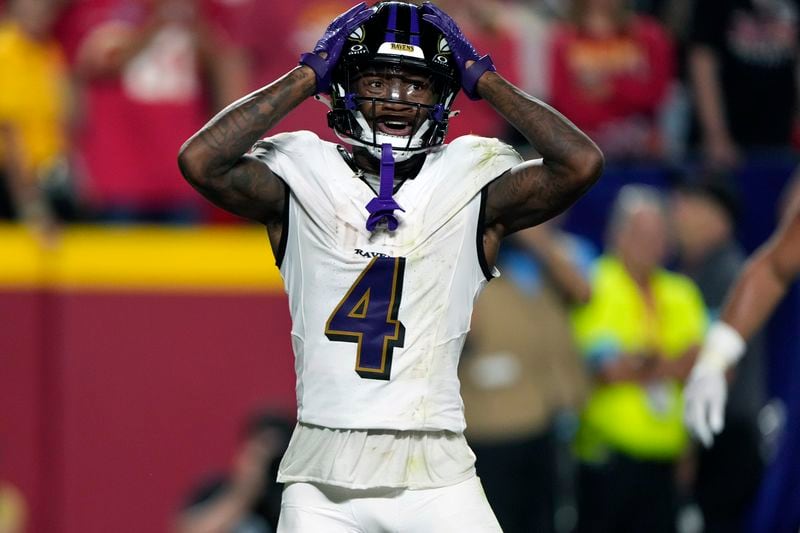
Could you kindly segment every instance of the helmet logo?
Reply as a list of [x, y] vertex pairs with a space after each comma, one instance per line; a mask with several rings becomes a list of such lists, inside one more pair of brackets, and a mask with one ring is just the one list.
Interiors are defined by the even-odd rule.
[[437, 46], [439, 54], [444, 54], [449, 53], [451, 52], [449, 44], [443, 35], [439, 35], [438, 48]]
[[443, 65], [448, 65], [449, 61], [447, 57], [441, 54], [437, 54], [433, 59], [434, 62]]
[[390, 43], [390, 50], [398, 52], [415, 52], [415, 47], [407, 44], [399, 43]]
[[359, 26], [349, 35], [348, 39], [353, 41], [362, 42], [365, 37], [365, 31], [363, 26]]
[[385, 54], [395, 56], [399, 55], [413, 57], [421, 59], [425, 59], [425, 55], [423, 50], [421, 47], [409, 44], [393, 42], [383, 42], [380, 46], [376, 54]]
[[359, 55], [367, 54], [368, 50], [366, 46], [361, 44], [355, 44], [350, 47], [348, 52], [348, 56]]

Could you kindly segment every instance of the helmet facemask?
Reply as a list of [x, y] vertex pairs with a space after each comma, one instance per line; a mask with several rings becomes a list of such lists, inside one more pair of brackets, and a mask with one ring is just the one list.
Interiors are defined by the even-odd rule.
[[[365, 147], [374, 157], [380, 159], [383, 145], [390, 144], [395, 161], [399, 162], [443, 144], [452, 104], [459, 88], [449, 49], [444, 38], [437, 29], [422, 19], [417, 6], [401, 2], [383, 2], [377, 6], [376, 14], [350, 36], [339, 65], [333, 76], [331, 91], [331, 110], [328, 120], [338, 137], [348, 144]], [[414, 88], [417, 83], [425, 86]]]
[[444, 83], [435, 76], [420, 69], [395, 65], [374, 64], [348, 69], [342, 84], [334, 84], [334, 88], [346, 109], [332, 112], [337, 119], [334, 128], [338, 136], [347, 143], [365, 147], [375, 158], [380, 158], [382, 145], [392, 144], [395, 161], [402, 161], [427, 150], [443, 141], [449, 116], [445, 113], [456, 94], [451, 94], [448, 100], [443, 98], [445, 90]]

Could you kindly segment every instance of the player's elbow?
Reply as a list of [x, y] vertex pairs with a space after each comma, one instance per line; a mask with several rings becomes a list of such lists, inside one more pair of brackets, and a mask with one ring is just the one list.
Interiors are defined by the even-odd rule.
[[596, 183], [602, 174], [605, 164], [604, 153], [593, 143], [582, 150], [578, 159], [578, 165], [576, 172], [578, 178], [582, 183], [584, 189], [587, 189]]
[[209, 171], [206, 158], [202, 148], [197, 141], [196, 137], [192, 137], [183, 144], [179, 150], [177, 160], [179, 168], [183, 176], [190, 184], [197, 185], [201, 185]]
[[587, 190], [597, 182], [602, 174], [604, 168], [605, 162], [603, 154], [595, 144], [590, 142], [584, 147], [575, 151], [567, 166], [570, 180], [574, 189], [582, 193]]

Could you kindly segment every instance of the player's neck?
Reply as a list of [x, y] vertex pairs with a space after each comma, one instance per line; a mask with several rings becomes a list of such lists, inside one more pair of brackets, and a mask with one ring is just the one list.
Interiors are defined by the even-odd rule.
[[[412, 157], [409, 159], [395, 164], [395, 178], [400, 180], [413, 179], [419, 172], [425, 160], [426, 154], [421, 154]], [[353, 147], [353, 161], [357, 167], [367, 173], [376, 175], [380, 175], [380, 161], [369, 153], [364, 147]]]

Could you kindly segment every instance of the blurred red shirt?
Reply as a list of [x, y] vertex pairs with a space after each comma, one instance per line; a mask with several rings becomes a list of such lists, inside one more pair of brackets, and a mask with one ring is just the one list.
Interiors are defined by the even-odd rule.
[[659, 142], [652, 139], [655, 118], [667, 95], [667, 91], [674, 76], [675, 61], [672, 43], [666, 32], [655, 20], [642, 16], [633, 16], [626, 31], [604, 38], [593, 37], [566, 23], [555, 29], [552, 46], [550, 103], [603, 147], [613, 152], [640, 149], [645, 153], [658, 147], [634, 146], [639, 143]]
[[91, 206], [100, 212], [120, 208], [138, 211], [180, 209], [200, 203], [199, 197], [183, 179], [177, 167], [176, 158], [180, 145], [210, 118], [209, 91], [198, 56], [197, 43], [198, 34], [193, 24], [193, 9], [199, 9], [197, 16], [210, 27], [209, 37], [229, 44], [227, 34], [217, 20], [223, 20], [224, 5], [214, 1], [190, 2], [151, 0], [79, 0], [70, 5], [60, 26], [60, 36], [74, 64], [80, 66], [82, 54], [109, 59], [120, 51], [126, 40], [152, 23], [154, 4], [169, 5], [149, 39], [122, 67], [119, 72], [80, 76], [84, 116], [77, 137], [77, 148], [87, 176], [84, 193]]

